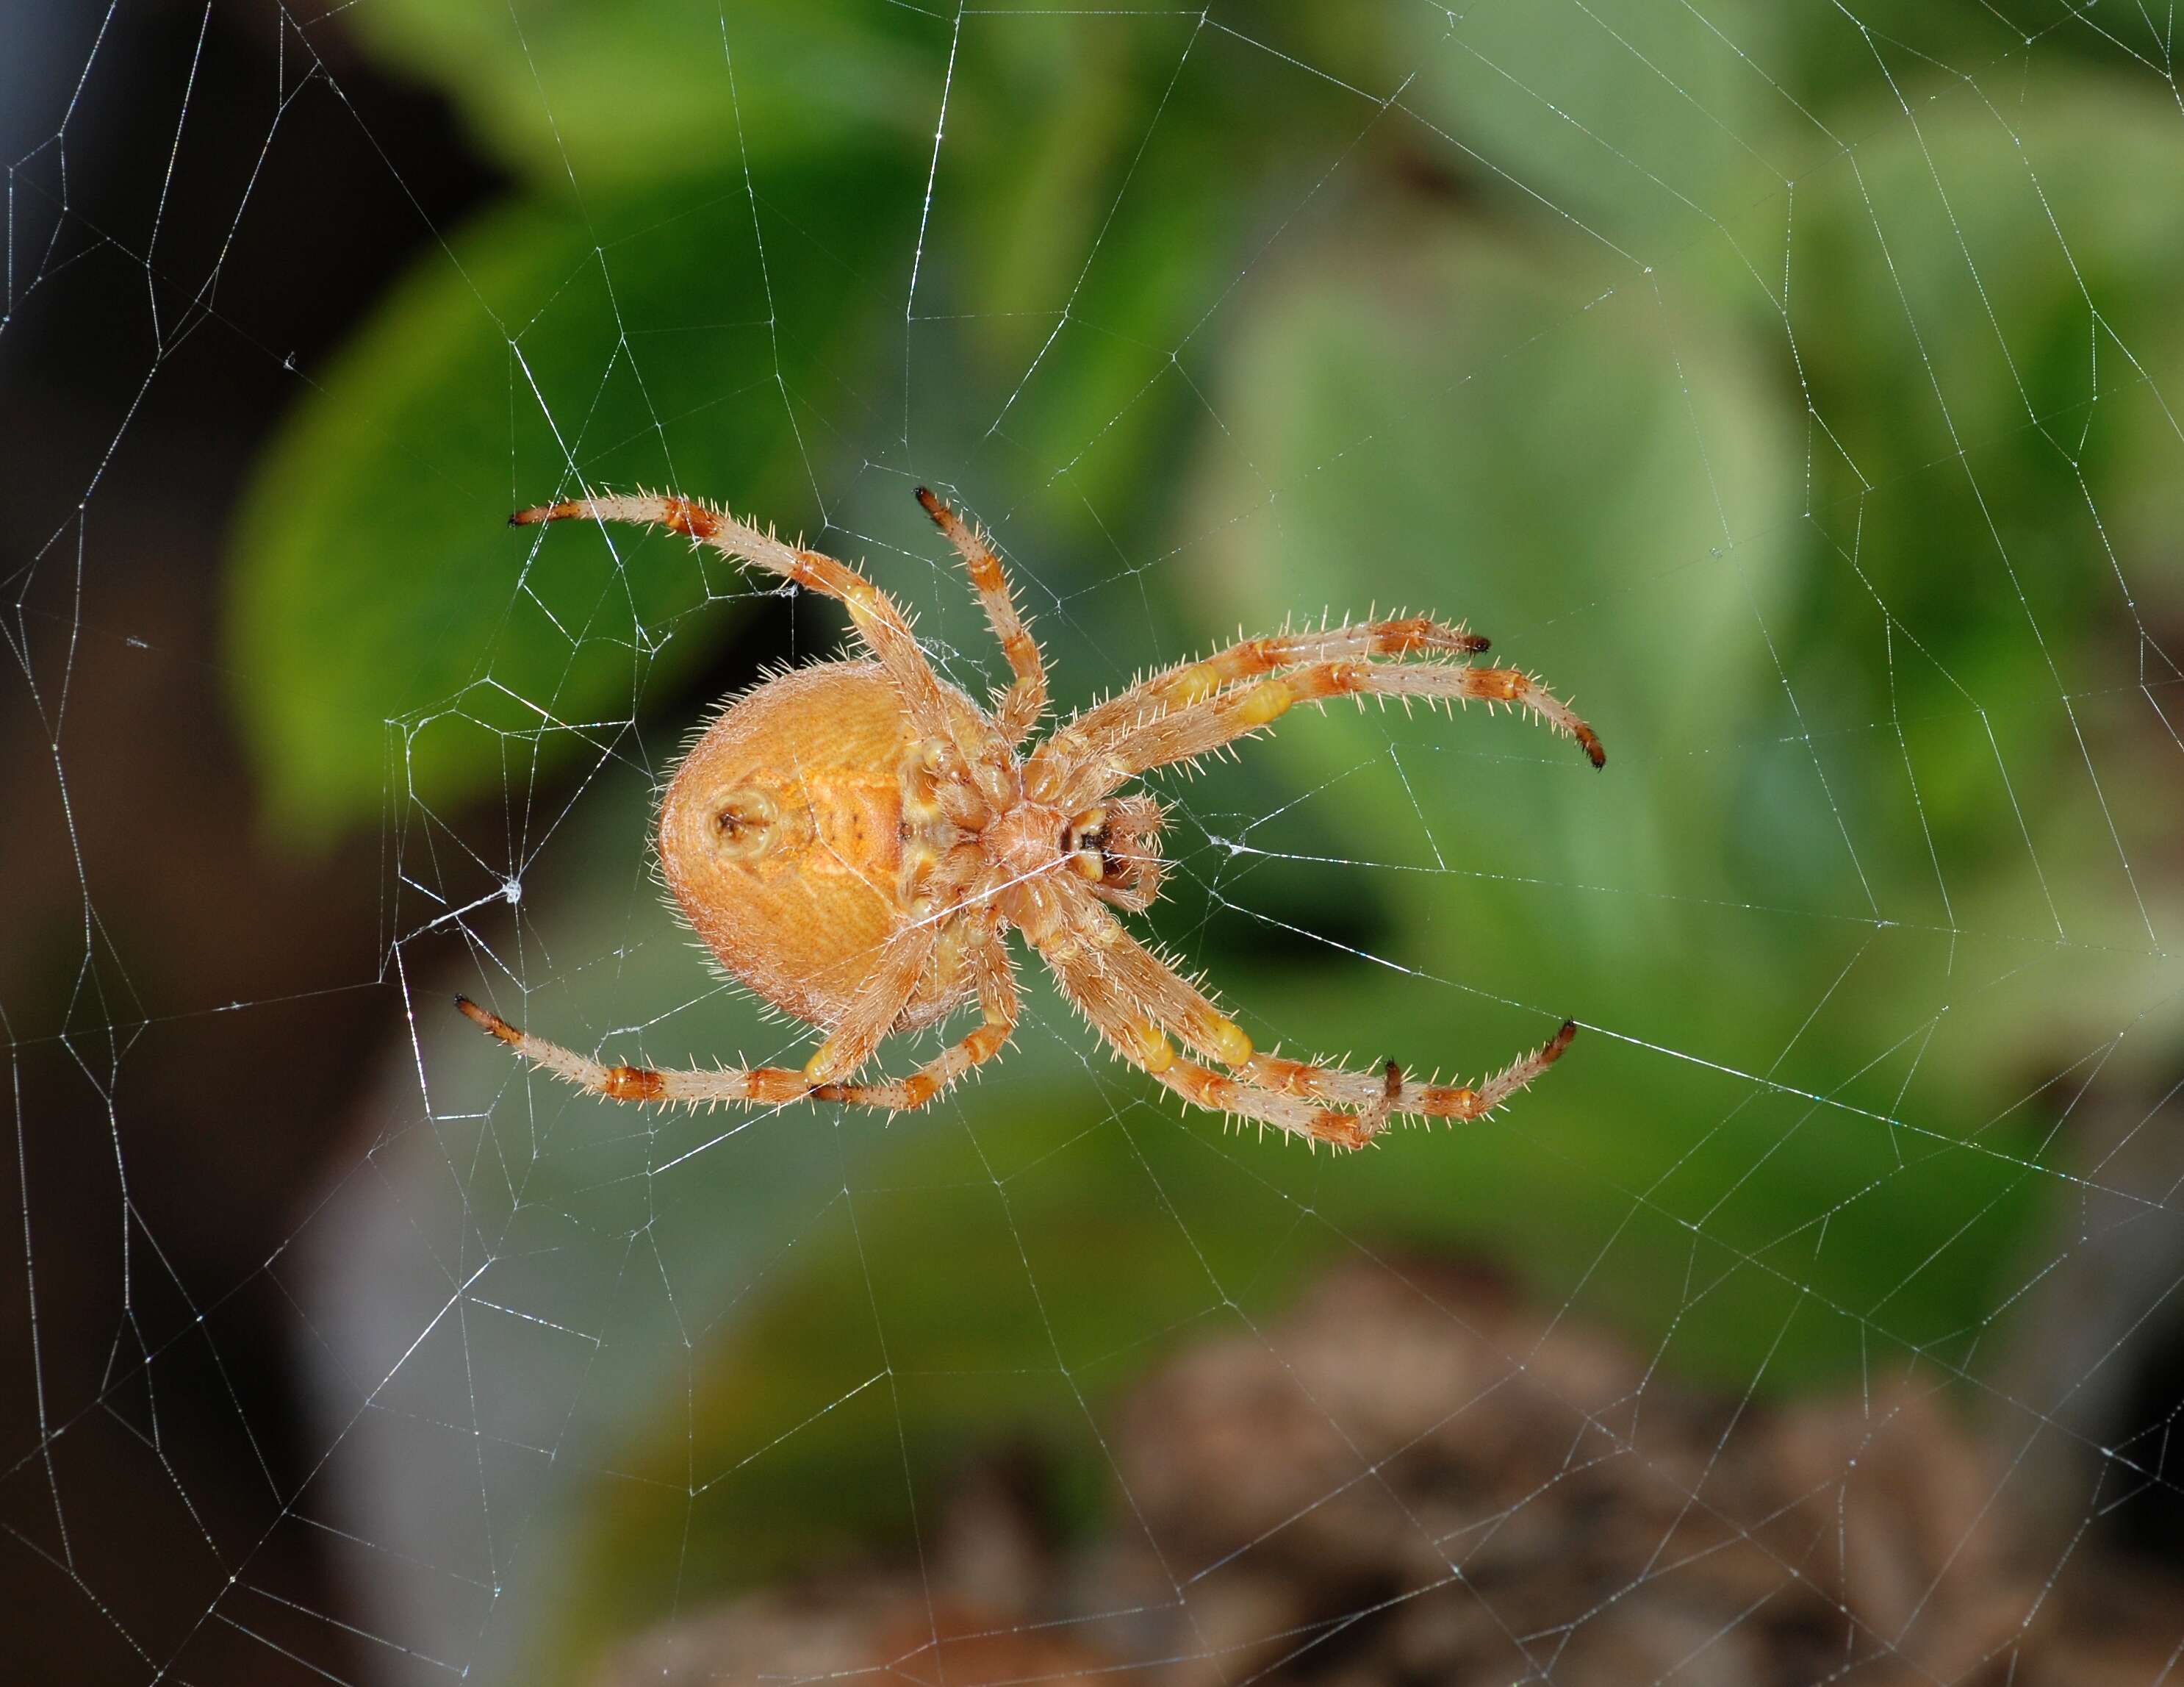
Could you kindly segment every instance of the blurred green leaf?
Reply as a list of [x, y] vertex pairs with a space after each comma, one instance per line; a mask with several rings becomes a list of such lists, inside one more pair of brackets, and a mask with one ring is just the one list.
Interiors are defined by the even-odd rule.
[[[2148, 937], [2122, 858], [2157, 854], [2175, 823], [2161, 792], [2175, 751], [2114, 675], [2151, 669], [2144, 634], [2184, 613], [2184, 583], [2175, 536], [2184, 525], [2174, 405], [2153, 377], [2184, 355], [2174, 277], [2184, 271], [2184, 170], [2171, 100], [2085, 77], [2050, 75], [2002, 107], [1959, 90], [1914, 114], [1869, 113], [1875, 139], [1802, 189], [1797, 260], [1826, 283], [1801, 289], [1796, 319], [1825, 435], [1814, 436], [1814, 565], [1787, 662], [1827, 662], [1845, 715], [1901, 716], [1919, 777], [1930, 835], [1901, 840], [1914, 864], [1970, 894], [1958, 917], [2044, 941], [2057, 932], [2130, 945]], [[2113, 1023], [2114, 1002], [2087, 1003], [2087, 1023]]]
[[1479, 8], [1451, 19], [1421, 7], [1403, 22], [1420, 70], [1406, 102], [1446, 138], [1439, 150], [1488, 201], [1523, 223], [1575, 235], [1558, 255], [1571, 274], [1636, 286], [1640, 265], [1697, 265], [1741, 275], [1747, 260], [1737, 249], [1737, 227], [1755, 200], [1777, 202], [1761, 251], [1780, 243], [1782, 188], [1836, 146], [1763, 66], [1780, 71], [1794, 9], [1743, 0], [1700, 7], [1657, 6], [1648, 0], [1586, 0], [1546, 21], [1533, 8]]
[[[1335, 75], [1392, 88], [1378, 32], [1327, 29], [1323, 9], [1286, 3], [1259, 8], [1248, 36], [1206, 26], [1200, 14], [1150, 13], [1123, 26], [1111, 15], [1089, 14], [1070, 30], [1032, 30], [982, 16], [976, 42], [1000, 71], [956, 89], [926, 250], [935, 277], [978, 316], [966, 349], [969, 371], [993, 390], [989, 432], [968, 448], [981, 466], [1028, 479], [1042, 547], [1072, 542], [1106, 562], [1151, 544], [1148, 517], [1174, 489], [1182, 453], [1205, 419], [1204, 381], [1221, 355], [1237, 301], [1271, 243], [1302, 239], [1316, 208], [1269, 198], [1258, 184], [1334, 177], [1344, 192], [1380, 187], [1393, 163], [1389, 138], [1370, 129], [1371, 102]], [[940, 410], [960, 412], [961, 377], [922, 384], [950, 395]], [[1329, 143], [1362, 129], [1357, 145]]]
[[564, 193], [572, 182], [594, 201], [606, 190], [704, 170], [790, 164], [881, 141], [906, 144], [932, 134], [951, 37], [948, 21], [911, 7], [869, 6], [853, 0], [797, 0], [721, 8], [669, 0], [623, 0], [613, 4], [549, 0], [390, 0], [355, 9], [348, 20], [362, 43], [385, 64], [438, 87], [464, 115], [486, 148], [537, 188]]
[[865, 423], [858, 377], [879, 298], [860, 264], [899, 231], [905, 202], [894, 172], [861, 158], [788, 183], [805, 215], [767, 226], [761, 255], [741, 181], [701, 178], [631, 198], [597, 225], [528, 204], [495, 212], [422, 260], [326, 370], [264, 457], [242, 509], [230, 578], [228, 637], [240, 710], [272, 815], [291, 834], [320, 835], [377, 816], [390, 789], [428, 807], [467, 796], [573, 753], [597, 756], [614, 743], [664, 661], [680, 662], [705, 643], [680, 634], [714, 595], [743, 598], [758, 589], [725, 563], [695, 561], [682, 544], [627, 530], [507, 531], [510, 510], [592, 485], [676, 484], [794, 527], [816, 517], [812, 457], [825, 451], [836, 404]]
[[[1674, 882], [1711, 867], [1730, 790], [1663, 778], [1685, 748], [1780, 697], [1760, 632], [1794, 587], [1797, 438], [1762, 360], [1736, 329], [1666, 309], [1651, 292], [1594, 299], [1561, 264], [1563, 243], [1400, 215], [1360, 225], [1349, 262], [1298, 268], [1262, 291], [1214, 400], [1229, 426], [1207, 454], [1187, 528], [1206, 536], [1170, 565], [1204, 624], [1268, 626], [1295, 616], [1422, 609], [1462, 620], [1495, 640], [1491, 658], [1538, 673], [1588, 715], [1608, 746], [1605, 773], [1532, 722], [1471, 711], [1450, 717], [1340, 710], [1287, 725], [1251, 753], [1311, 796], [1237, 836], [1244, 870], [1264, 855], [1305, 854], [1288, 840], [1288, 813], [1318, 826], [1400, 912], [1396, 958], [1551, 1014], [1593, 1016], [1587, 994], [1673, 952], [1680, 913], [1674, 904], [1573, 888]], [[1856, 881], [1839, 852], [1815, 863], [1785, 863], [1771, 894], [1793, 902]], [[1824, 844], [1832, 830], [1808, 779], [1793, 801]], [[1702, 1005], [1693, 1032], [1719, 1023]]]

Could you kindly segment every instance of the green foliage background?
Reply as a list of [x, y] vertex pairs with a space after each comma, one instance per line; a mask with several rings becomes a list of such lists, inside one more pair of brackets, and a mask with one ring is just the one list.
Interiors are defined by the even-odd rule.
[[[1177, 796], [1182, 885], [1154, 926], [1205, 963], [1259, 1041], [1479, 1069], [1574, 1016], [1594, 1029], [1504, 1120], [1333, 1164], [1160, 1112], [1040, 989], [1018, 1049], [987, 1081], [913, 1122], [783, 1114], [705, 1148], [724, 1120], [630, 1121], [518, 1075], [452, 1025], [426, 1026], [427, 1066], [477, 1112], [439, 1121], [417, 1176], [454, 1180], [510, 1277], [592, 1303], [614, 1356], [564, 1378], [589, 1450], [554, 1491], [554, 1612], [524, 1644], [536, 1667], [572, 1667], [606, 1639], [762, 1575], [893, 1544], [967, 1448], [1011, 1437], [1045, 1448], [1078, 1528], [1114, 1502], [1094, 1430], [1104, 1403], [1178, 1338], [1279, 1301], [1315, 1263], [1359, 1247], [1466, 1248], [1724, 1387], [1791, 1390], [1913, 1360], [1981, 1374], [2067, 1152], [2054, 1127], [2090, 1056], [2126, 1075], [2175, 1036], [2176, 680], [2160, 640], [2178, 628], [2184, 134], [2166, 81], [2098, 31], [2008, 25], [1992, 6], [1895, 6], [1857, 25], [1825, 7], [1403, 8], [1267, 6], [1242, 17], [948, 19], [868, 3], [515, 7], [383, 0], [354, 14], [367, 50], [445, 92], [519, 190], [422, 257], [315, 386], [267, 459], [235, 549], [230, 628], [271, 824], [309, 844], [373, 826], [454, 906], [520, 875], [525, 898], [463, 973], [553, 1036], [666, 1061], [794, 1045], [703, 974], [644, 880], [644, 806], [690, 715], [681, 688], [734, 640], [788, 643], [750, 584], [638, 533], [502, 532], [505, 511], [575, 486], [676, 483], [868, 560], [964, 684], [989, 684], [997, 658], [907, 489], [950, 483], [1000, 532], [1071, 706], [1234, 628], [1397, 602], [1462, 615], [1580, 701], [1611, 746], [1602, 778], [1530, 728], [1481, 718], [1306, 718]], [[407, 947], [410, 976], [460, 960], [451, 930]], [[632, 1287], [632, 1237], [660, 1254], [659, 1276]]]

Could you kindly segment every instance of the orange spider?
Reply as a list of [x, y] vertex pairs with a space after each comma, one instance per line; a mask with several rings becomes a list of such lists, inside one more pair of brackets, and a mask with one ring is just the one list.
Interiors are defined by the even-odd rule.
[[[917, 499], [961, 557], [1014, 675], [990, 715], [934, 674], [897, 605], [855, 569], [745, 525], [724, 511], [682, 496], [602, 496], [522, 511], [513, 526], [580, 518], [660, 526], [844, 604], [871, 659], [813, 663], [766, 680], [728, 703], [697, 739], [666, 790], [658, 817], [659, 857], [682, 913], [725, 969], [771, 1004], [829, 1033], [804, 1068], [662, 1070], [603, 1064], [535, 1036], [460, 997], [462, 1012], [538, 1065], [597, 1094], [635, 1102], [781, 1103], [810, 1098], [903, 1110], [922, 1107], [1006, 1045], [1020, 1006], [1006, 930], [1017, 928], [1112, 1050], [1192, 1103], [1350, 1149], [1363, 1146], [1398, 1114], [1470, 1120], [1485, 1114], [1552, 1065], [1575, 1034], [1574, 1024], [1477, 1087], [1414, 1084], [1394, 1062], [1368, 1074], [1268, 1055], [1203, 992], [1132, 936], [1110, 909], [1143, 910], [1159, 895], [1162, 806], [1146, 793], [1117, 794], [1144, 772], [1201, 757], [1268, 728], [1296, 703], [1372, 695], [1512, 704], [1574, 739], [1597, 768], [1605, 754], [1591, 729], [1529, 675], [1455, 661], [1487, 649], [1488, 640], [1422, 616], [1254, 639], [1159, 673], [1073, 718], [1027, 755], [1022, 747], [1047, 703], [1045, 669], [988, 537], [922, 488]], [[980, 1025], [907, 1078], [852, 1082], [885, 1036], [931, 1027], [975, 995]], [[1175, 1042], [1228, 1069], [1225, 1075], [1177, 1052]]]

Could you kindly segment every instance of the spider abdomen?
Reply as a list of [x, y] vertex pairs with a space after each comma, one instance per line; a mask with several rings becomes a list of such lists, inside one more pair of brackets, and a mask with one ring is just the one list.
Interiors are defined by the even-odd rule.
[[[947, 845], [922, 835], [948, 830], [944, 819], [905, 815], [904, 766], [916, 740], [899, 698], [873, 663], [833, 662], [811, 665], [766, 681], [730, 701], [696, 739], [666, 789], [658, 818], [658, 843], [664, 874], [685, 919], [722, 967], [767, 1003], [813, 1025], [835, 1024], [872, 973], [884, 944], [911, 917], [903, 899], [905, 855]], [[898, 1024], [906, 1031], [934, 1022], [964, 997], [967, 989], [950, 945], [942, 960], [920, 985]]]

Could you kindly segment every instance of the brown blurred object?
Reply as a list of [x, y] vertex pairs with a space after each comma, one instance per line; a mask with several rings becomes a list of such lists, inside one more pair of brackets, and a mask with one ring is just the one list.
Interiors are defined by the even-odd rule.
[[817, 1680], [842, 1675], [880, 1683], [1064, 1682], [1090, 1679], [1112, 1668], [1112, 1660], [1085, 1644], [1075, 1623], [1041, 1624], [1028, 1614], [1052, 1580], [1052, 1565], [1034, 1521], [1026, 1470], [990, 1461], [974, 1471], [953, 1499], [928, 1558], [928, 1568], [845, 1573], [753, 1595], [688, 1622], [664, 1626], [616, 1654], [598, 1679], [601, 1687], [692, 1687], [744, 1681]]
[[1482, 1274], [1362, 1260], [1333, 1271], [1279, 1323], [1186, 1349], [1140, 1386], [1119, 1411], [1112, 1447], [1128, 1496], [1104, 1539], [1075, 1558], [1049, 1563], [1021, 1502], [978, 1480], [926, 1556], [930, 1589], [916, 1566], [767, 1591], [650, 1634], [615, 1656], [600, 1683], [719, 1684], [851, 1672], [885, 1681], [1068, 1680], [1114, 1673], [1159, 1687], [1249, 1680], [1369, 1684], [1507, 1682], [1864, 1683], [2154, 1684], [2184, 1651], [2184, 1586], [2080, 1554], [2028, 1553], [2006, 1461], [1992, 1457], [1958, 1422], [1942, 1374], [1893, 1376], [1863, 1394], [1778, 1408], [1678, 1388], [1613, 1341], [1524, 1304]]

